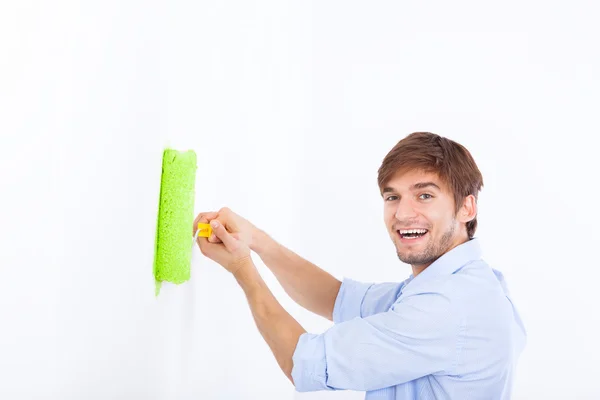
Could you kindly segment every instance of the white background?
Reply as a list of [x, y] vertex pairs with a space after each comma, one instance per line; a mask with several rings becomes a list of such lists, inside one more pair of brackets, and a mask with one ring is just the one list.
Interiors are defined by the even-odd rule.
[[[152, 266], [162, 151], [166, 145], [198, 152], [196, 212], [230, 206], [281, 242], [337, 276], [369, 281], [405, 280], [411, 269], [399, 262], [384, 227], [375, 174], [384, 156], [401, 138], [414, 131], [431, 131], [461, 142], [473, 153], [486, 183], [480, 197], [479, 230], [486, 261], [504, 273], [528, 331], [528, 344], [519, 364], [514, 399], [600, 399], [598, 377], [600, 361], [598, 295], [598, 166], [600, 35], [595, 2], [453, 2], [417, 4], [397, 1], [262, 2], [172, 1], [35, 2], [2, 0], [0, 8], [0, 277], [0, 399], [360, 399], [364, 394], [351, 392], [298, 394], [286, 379], [256, 329], [244, 297], [229, 275], [194, 249], [191, 281], [179, 286], [165, 284], [159, 298], [154, 297]], [[323, 332], [330, 324], [293, 304], [257, 258], [262, 273], [281, 303], [311, 332]]]

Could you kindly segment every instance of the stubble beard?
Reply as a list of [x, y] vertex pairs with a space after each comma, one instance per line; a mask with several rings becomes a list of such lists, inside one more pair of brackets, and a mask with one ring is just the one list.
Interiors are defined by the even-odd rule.
[[451, 245], [456, 228], [454, 223], [452, 223], [450, 228], [445, 232], [437, 243], [432, 240], [429, 240], [425, 249], [418, 253], [411, 253], [403, 256], [398, 250], [397, 252], [398, 258], [403, 262], [412, 266], [422, 266], [431, 264], [447, 251]]

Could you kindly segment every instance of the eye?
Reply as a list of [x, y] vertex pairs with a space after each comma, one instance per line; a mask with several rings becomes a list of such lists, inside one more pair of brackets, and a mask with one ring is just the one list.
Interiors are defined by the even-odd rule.
[[426, 193], [419, 195], [419, 198], [423, 200], [427, 200], [433, 198], [433, 196], [427, 193]]
[[385, 198], [385, 201], [392, 201], [397, 200], [398, 196], [394, 195], [390, 195]]

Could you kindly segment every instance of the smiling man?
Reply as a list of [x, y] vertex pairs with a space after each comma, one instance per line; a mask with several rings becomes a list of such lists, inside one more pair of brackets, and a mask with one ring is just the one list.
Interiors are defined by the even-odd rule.
[[[345, 278], [342, 283], [323, 270], [278, 243], [263, 231], [227, 208], [214, 212], [199, 213], [195, 222], [211, 222], [214, 230], [214, 237], [197, 239], [202, 253], [225, 267], [235, 278], [244, 291], [258, 328], [283, 371], [299, 391], [336, 390], [365, 391], [368, 399], [510, 399], [517, 361], [526, 341], [525, 329], [509, 295], [503, 275], [484, 262], [475, 232], [477, 227], [477, 196], [483, 185], [482, 175], [468, 150], [452, 140], [428, 132], [416, 132], [401, 140], [385, 157], [379, 170], [378, 183], [382, 194], [385, 225], [401, 261], [412, 266], [412, 274], [401, 283], [364, 283]], [[281, 307], [260, 276], [250, 256], [254, 250], [274, 274], [288, 294], [301, 306], [334, 322], [333, 326], [322, 334], [309, 333]]]

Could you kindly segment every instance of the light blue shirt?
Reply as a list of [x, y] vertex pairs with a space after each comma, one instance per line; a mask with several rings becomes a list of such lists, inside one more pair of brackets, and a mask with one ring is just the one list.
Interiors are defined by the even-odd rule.
[[526, 336], [523, 324], [511, 300], [502, 274], [488, 266], [481, 258], [480, 246], [477, 239], [472, 239], [446, 253], [415, 277], [411, 275], [405, 282], [373, 284], [344, 279], [336, 299], [333, 312], [334, 325], [322, 334], [305, 333], [301, 335], [293, 356], [292, 376], [297, 391], [344, 390], [367, 391], [365, 399], [460, 399], [510, 399], [518, 357], [525, 346]]

